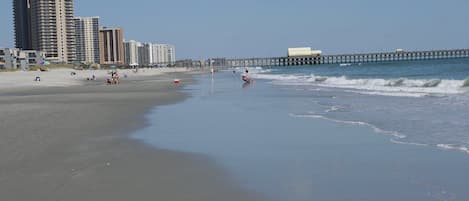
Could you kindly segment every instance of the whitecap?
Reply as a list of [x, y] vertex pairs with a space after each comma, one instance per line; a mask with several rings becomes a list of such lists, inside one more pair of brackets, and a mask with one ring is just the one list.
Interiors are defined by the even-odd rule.
[[463, 80], [451, 80], [429, 79], [411, 79], [403, 78], [395, 79], [365, 78], [361, 79], [357, 78], [353, 79], [343, 76], [332, 77], [300, 74], [279, 74], [255, 73], [252, 77], [260, 79], [272, 80], [274, 84], [285, 85], [310, 85], [314, 86], [347, 89], [353, 89], [355, 93], [360, 93], [370, 95], [395, 96], [416, 97], [421, 97], [441, 94], [445, 95], [452, 94], [459, 94], [468, 92], [464, 89], [465, 85], [469, 86], [469, 79]]

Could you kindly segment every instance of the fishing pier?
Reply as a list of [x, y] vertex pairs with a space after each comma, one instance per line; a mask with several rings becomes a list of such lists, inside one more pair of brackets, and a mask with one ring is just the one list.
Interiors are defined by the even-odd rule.
[[222, 62], [224, 66], [231, 67], [245, 67], [268, 66], [286, 66], [309, 65], [336, 64], [346, 64], [369, 63], [385, 62], [408, 61], [431, 60], [446, 59], [469, 58], [469, 49], [455, 49], [453, 50], [442, 50], [420, 51], [408, 51], [398, 50], [394, 52], [371, 53], [351, 54], [327, 55], [323, 55], [295, 56], [279, 57], [257, 58], [245, 58], [227, 59]]

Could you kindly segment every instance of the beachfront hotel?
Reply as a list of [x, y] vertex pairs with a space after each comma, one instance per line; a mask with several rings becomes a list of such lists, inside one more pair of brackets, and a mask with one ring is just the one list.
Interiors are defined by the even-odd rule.
[[146, 66], [150, 66], [152, 61], [152, 48], [151, 50], [152, 44], [150, 43], [143, 43], [133, 40], [129, 40], [131, 41], [126, 41], [124, 42], [125, 56], [125, 62], [127, 65], [136, 67], [137, 66], [143, 67]]
[[153, 44], [152, 47], [152, 64], [156, 65], [161, 64], [167, 64], [165, 65], [171, 64], [175, 64], [176, 59], [175, 58], [175, 47], [174, 45], [164, 44]]
[[139, 61], [139, 47], [141, 47], [143, 45], [139, 42], [134, 40], [129, 40], [131, 41], [124, 41], [125, 62], [126, 65], [131, 66], [140, 66]]
[[140, 66], [138, 67], [161, 66], [167, 66], [175, 63], [175, 47], [172, 45], [164, 44], [160, 44], [144, 43], [133, 40], [124, 41], [125, 63], [126, 65], [135, 67]]
[[99, 37], [99, 17], [75, 17], [74, 20], [76, 39], [76, 51], [77, 61], [89, 64], [96, 64], [100, 62]]
[[141, 66], [150, 66], [152, 63], [153, 58], [152, 57], [152, 44], [150, 43], [142, 43], [138, 48], [138, 62], [140, 65]]
[[162, 44], [142, 43], [134, 40], [124, 41], [125, 57], [125, 64], [129, 66], [141, 66], [139, 67], [147, 66], [166, 66], [171, 65], [176, 63], [175, 58], [175, 46], [167, 44]]
[[59, 63], [70, 63], [76, 59], [75, 46], [75, 42], [74, 11], [73, 0], [14, 0], [13, 5], [15, 25], [15, 29], [16, 47], [22, 49], [31, 49], [46, 52], [46, 56], [48, 60]]
[[122, 28], [117, 28], [99, 27], [99, 38], [100, 64], [111, 65], [124, 65], [124, 45], [123, 32]]

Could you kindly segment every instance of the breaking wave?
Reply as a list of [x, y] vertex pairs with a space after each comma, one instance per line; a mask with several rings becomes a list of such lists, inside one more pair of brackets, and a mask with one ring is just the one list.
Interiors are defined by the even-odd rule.
[[391, 96], [405, 96], [418, 97], [427, 96], [433, 94], [454, 94], [465, 93], [469, 87], [469, 78], [465, 80], [428, 79], [410, 79], [406, 78], [392, 79], [381, 79], [377, 78], [361, 79], [353, 79], [345, 76], [333, 77], [311, 75], [289, 74], [254, 74], [254, 78], [261, 79], [273, 80], [275, 84], [292, 85], [312, 85], [324, 87], [329, 87], [360, 90], [363, 91], [353, 91], [355, 92], [367, 94]]
[[464, 81], [463, 86], [464, 87], [469, 87], [469, 78], [468, 78]]

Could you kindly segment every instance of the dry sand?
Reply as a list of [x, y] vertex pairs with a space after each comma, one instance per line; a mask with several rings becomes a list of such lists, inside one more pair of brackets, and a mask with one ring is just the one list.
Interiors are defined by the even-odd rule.
[[88, 82], [84, 86], [54, 87], [37, 87], [24, 85], [19, 88], [0, 88], [0, 201], [132, 201], [141, 200], [182, 201], [263, 200], [258, 194], [246, 191], [233, 183], [227, 175], [208, 158], [202, 156], [165, 150], [158, 150], [128, 138], [129, 133], [145, 125], [144, 113], [156, 105], [168, 104], [183, 100], [187, 96], [180, 91], [181, 85], [177, 86], [171, 83], [172, 78], [180, 78], [184, 84], [190, 81], [190, 75], [181, 73], [162, 75], [158, 73], [154, 75], [130, 77], [117, 86], [103, 86], [103, 76], [97, 81]]
[[[84, 80], [95, 75], [97, 79], [103, 80], [110, 77], [110, 70], [85, 70], [63, 69], [55, 69], [47, 72], [35, 71], [27, 71], [5, 72], [0, 73], [0, 90], [28, 88], [52, 87], [54, 86], [61, 87], [82, 85]], [[185, 68], [142, 68], [135, 72], [129, 69], [123, 70], [117, 70], [122, 78], [126, 75], [129, 78], [142, 78], [152, 76], [161, 75], [167, 73], [182, 72], [186, 72], [189, 70]], [[38, 82], [34, 81], [36, 77], [40, 77], [42, 81]], [[71, 75], [72, 72], [76, 73], [75, 75]]]

